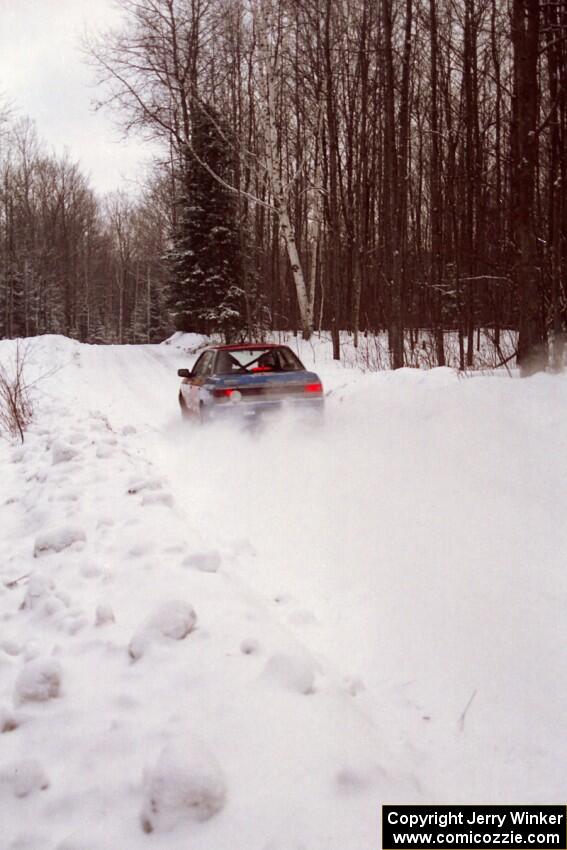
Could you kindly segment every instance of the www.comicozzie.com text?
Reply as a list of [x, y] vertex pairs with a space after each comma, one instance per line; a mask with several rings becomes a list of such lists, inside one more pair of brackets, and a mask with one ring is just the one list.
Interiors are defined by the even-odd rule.
[[473, 809], [466, 817], [462, 811], [458, 812], [418, 814], [413, 813], [407, 814], [394, 811], [388, 812], [387, 819], [389, 824], [393, 826], [405, 826], [414, 827], [439, 826], [443, 828], [454, 825], [495, 826], [501, 829], [505, 826], [554, 825], [562, 825], [565, 815], [542, 812], [536, 813], [517, 811], [512, 811], [500, 814], [489, 814], [477, 812]]

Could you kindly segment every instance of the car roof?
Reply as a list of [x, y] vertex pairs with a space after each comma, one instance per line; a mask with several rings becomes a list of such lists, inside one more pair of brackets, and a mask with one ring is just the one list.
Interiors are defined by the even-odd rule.
[[229, 351], [246, 350], [258, 350], [273, 349], [287, 347], [286, 345], [277, 343], [239, 343], [237, 344], [214, 345], [208, 346], [206, 350], [220, 351], [221, 350]]

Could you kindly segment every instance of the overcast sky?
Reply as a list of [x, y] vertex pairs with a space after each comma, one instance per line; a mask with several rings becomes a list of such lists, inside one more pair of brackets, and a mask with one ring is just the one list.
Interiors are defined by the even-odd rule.
[[67, 148], [73, 160], [80, 162], [83, 172], [90, 175], [92, 187], [101, 192], [132, 185], [149, 153], [148, 146], [140, 141], [123, 139], [120, 131], [105, 112], [93, 113], [91, 102], [95, 96], [93, 72], [85, 63], [80, 51], [80, 40], [86, 26], [90, 30], [115, 24], [119, 20], [113, 0], [0, 0], [0, 90], [12, 104], [16, 115], [27, 115], [36, 122], [38, 133], [50, 149], [60, 154]]

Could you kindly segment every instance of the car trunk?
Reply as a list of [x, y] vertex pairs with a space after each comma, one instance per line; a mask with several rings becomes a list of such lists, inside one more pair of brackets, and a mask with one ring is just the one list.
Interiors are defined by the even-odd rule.
[[243, 400], [254, 401], [268, 401], [308, 395], [314, 390], [306, 390], [306, 386], [312, 388], [319, 384], [319, 380], [316, 374], [299, 370], [298, 372], [267, 372], [251, 374], [233, 375], [224, 377], [220, 376], [213, 379], [213, 394], [218, 397], [222, 391], [238, 390]]

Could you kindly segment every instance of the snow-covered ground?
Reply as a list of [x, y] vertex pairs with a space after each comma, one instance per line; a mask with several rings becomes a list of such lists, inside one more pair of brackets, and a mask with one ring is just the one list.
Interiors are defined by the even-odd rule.
[[[56, 336], [30, 341], [30, 375], [48, 373], [34, 388], [36, 415], [23, 446], [0, 440], [0, 526], [2, 533], [0, 600], [0, 850], [230, 850], [370, 850], [378, 846], [381, 802], [545, 803], [563, 801], [567, 784], [566, 533], [567, 378], [543, 374], [523, 381], [500, 374], [459, 379], [450, 369], [367, 374], [332, 363], [328, 343], [300, 344], [302, 358], [320, 372], [328, 392], [325, 426], [311, 431], [288, 419], [252, 436], [225, 425], [199, 429], [184, 426], [177, 410], [178, 367], [192, 364], [197, 340], [178, 336], [168, 346], [90, 347]], [[16, 343], [3, 341], [0, 357], [8, 359]]]

